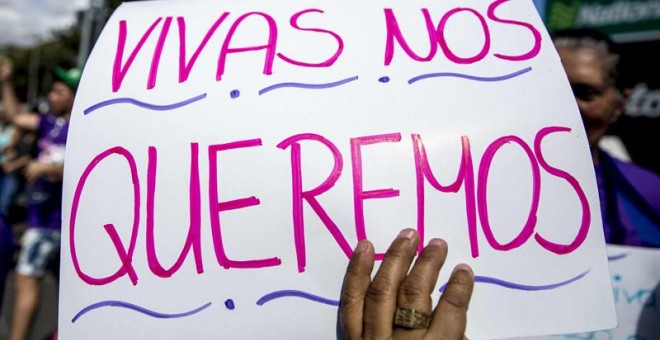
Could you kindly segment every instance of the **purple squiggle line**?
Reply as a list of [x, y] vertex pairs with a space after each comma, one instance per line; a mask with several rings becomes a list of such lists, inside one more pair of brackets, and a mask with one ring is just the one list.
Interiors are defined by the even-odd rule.
[[[484, 276], [475, 276], [475, 282], [479, 282], [484, 283], [498, 285], [506, 288], [518, 290], [532, 291], [549, 290], [558, 288], [569, 284], [582, 278], [587, 275], [591, 271], [589, 269], [570, 279], [561, 282], [550, 284], [533, 286], [535, 285], [525, 285], [511, 282], [496, 278]], [[448, 283], [446, 283], [440, 287], [439, 291], [443, 293]]]
[[328, 83], [318, 84], [296, 83], [292, 82], [280, 83], [276, 84], [266, 87], [259, 91], [259, 95], [262, 95], [268, 92], [281, 88], [289, 87], [309, 89], [323, 89], [330, 88], [342, 85], [353, 81], [358, 79], [358, 76], [354, 76], [334, 82]]
[[287, 297], [298, 297], [325, 304], [335, 306], [339, 306], [339, 301], [325, 298], [309, 293], [303, 291], [295, 290], [281, 290], [279, 291], [275, 291], [265, 295], [258, 300], [256, 304], [260, 306], [270, 301], [278, 298]]
[[147, 103], [136, 99], [127, 97], [117, 98], [106, 100], [93, 105], [84, 110], [83, 113], [86, 115], [94, 111], [106, 106], [120, 104], [124, 103], [131, 104], [144, 108], [157, 111], [163, 111], [175, 109], [184, 106], [188, 105], [192, 103], [200, 100], [206, 98], [207, 94], [205, 93], [199, 95], [176, 103], [160, 105], [156, 104]]
[[610, 256], [608, 254], [608, 261], [613, 262], [611, 261], [616, 261], [624, 258], [628, 256], [630, 254], [628, 253], [623, 253], [619, 254]]
[[197, 313], [207, 308], [211, 305], [211, 301], [197, 308], [190, 311], [180, 313], [168, 314], [153, 311], [137, 305], [122, 301], [112, 300], [107, 301], [103, 301], [92, 304], [84, 308], [74, 316], [71, 322], [74, 323], [83, 315], [95, 309], [103, 307], [120, 307], [136, 311], [150, 316], [156, 318], [179, 318], [189, 316]]
[[453, 77], [486, 82], [492, 82], [501, 81], [513, 78], [528, 72], [532, 70], [532, 67], [527, 67], [520, 70], [507, 74], [501, 76], [487, 77], [475, 76], [466, 74], [449, 72], [432, 73], [424, 74], [411, 78], [407, 83], [412, 84], [418, 81], [430, 78], [443, 77]]

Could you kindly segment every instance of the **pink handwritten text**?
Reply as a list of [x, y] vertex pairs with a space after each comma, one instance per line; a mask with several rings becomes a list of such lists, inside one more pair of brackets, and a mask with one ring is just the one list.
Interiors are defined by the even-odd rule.
[[[511, 135], [498, 138], [487, 146], [475, 171], [469, 137], [460, 138], [461, 154], [456, 178], [452, 183], [440, 184], [430, 166], [433, 161], [428, 155], [421, 135], [413, 133], [409, 137], [412, 142], [412, 154], [414, 159], [417, 215], [417, 228], [423, 245], [425, 234], [425, 184], [442, 193], [463, 193], [468, 238], [472, 256], [479, 257], [479, 235], [480, 229], [490, 248], [499, 251], [511, 251], [527, 243], [532, 237], [542, 248], [559, 255], [568, 254], [579, 248], [586, 239], [591, 220], [589, 203], [580, 184], [571, 174], [548, 163], [543, 154], [543, 140], [550, 135], [570, 132], [569, 128], [552, 126], [539, 129], [531, 146], [520, 137]], [[69, 229], [70, 237], [69, 245], [73, 264], [79, 277], [89, 285], [106, 285], [126, 275], [135, 286], [139, 277], [133, 266], [133, 258], [140, 227], [140, 181], [134, 156], [129, 150], [121, 147], [113, 147], [98, 154], [84, 170], [77, 184], [72, 201]], [[87, 181], [98, 165], [110, 157], [120, 157], [126, 160], [133, 187], [133, 223], [128, 245], [123, 243], [112, 223], [103, 226], [114, 247], [120, 265], [116, 272], [104, 277], [93, 277], [87, 274], [80, 265], [76, 248], [77, 215]], [[291, 186], [290, 198], [292, 205], [291, 217], [294, 237], [293, 243], [299, 272], [304, 272], [306, 267], [305, 220], [303, 205], [308, 204], [323, 223], [347, 258], [351, 256], [352, 250], [348, 239], [319, 202], [318, 197], [331, 190], [342, 176], [344, 155], [334, 143], [321, 135], [306, 133], [288, 137], [275, 146], [290, 155]], [[497, 239], [489, 219], [489, 211], [486, 197], [492, 160], [504, 146], [519, 148], [529, 161], [532, 189], [527, 218], [514, 238], [507, 241]], [[147, 176], [146, 256], [149, 270], [155, 275], [164, 278], [170, 277], [182, 267], [185, 259], [192, 252], [197, 273], [203, 273], [201, 243], [201, 199], [198, 143], [190, 143], [189, 214], [190, 222], [187, 235], [179, 256], [173, 265], [166, 269], [160, 262], [155, 244], [156, 227], [154, 206], [156, 198], [156, 183], [158, 152], [156, 147], [148, 147]], [[211, 145], [207, 147], [209, 169], [208, 186], [208, 200], [213, 248], [219, 266], [229, 269], [252, 269], [279, 266], [283, 263], [279, 257], [259, 259], [230, 259], [225, 250], [225, 244], [232, 241], [222, 236], [221, 212], [242, 209], [258, 209], [262, 201], [254, 196], [221, 200], [223, 189], [217, 181], [222, 174], [219, 158], [225, 152], [257, 153], [264, 147], [260, 138]], [[541, 194], [541, 171], [565, 181], [580, 201], [582, 217], [573, 240], [567, 244], [560, 244], [548, 239], [535, 230]], [[391, 188], [377, 189], [364, 187], [363, 153], [369, 151], [369, 146], [381, 143], [401, 143], [402, 136], [399, 132], [350, 138], [350, 155], [352, 168], [353, 206], [354, 226], [358, 241], [368, 237], [364, 199], [384, 199], [399, 196], [399, 190]], [[315, 143], [329, 150], [334, 161], [326, 179], [311, 188], [303, 188], [302, 145]], [[384, 256], [380, 253], [375, 256], [380, 260]]]

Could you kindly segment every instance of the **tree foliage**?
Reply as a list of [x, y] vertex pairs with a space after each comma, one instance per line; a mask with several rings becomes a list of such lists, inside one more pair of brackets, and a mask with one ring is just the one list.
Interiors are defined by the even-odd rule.
[[[67, 68], [76, 67], [81, 38], [81, 29], [84, 15], [84, 11], [79, 11], [73, 24], [69, 27], [50, 32], [49, 37], [31, 46], [26, 47], [14, 46], [7, 46], [0, 48], [0, 53], [12, 61], [14, 68], [14, 83], [19, 99], [25, 102], [34, 100], [46, 95], [53, 82], [53, 71], [57, 66]], [[106, 21], [114, 10], [125, 1], [117, 0], [109, 0]], [[36, 81], [36, 88], [29, 89], [31, 75]], [[96, 22], [95, 25], [105, 25], [105, 22]], [[29, 105], [36, 105], [32, 101]], [[90, 43], [93, 47], [94, 40]], [[29, 91], [36, 91], [34, 94]]]

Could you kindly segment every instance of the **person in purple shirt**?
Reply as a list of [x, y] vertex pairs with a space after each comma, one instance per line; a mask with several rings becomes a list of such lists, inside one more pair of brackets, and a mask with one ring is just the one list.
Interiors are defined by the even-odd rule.
[[628, 91], [621, 88], [618, 78], [618, 66], [620, 57], [616, 52], [616, 46], [605, 34], [589, 29], [570, 29], [553, 33], [553, 39], [574, 94], [586, 131], [597, 178], [605, 238], [607, 243], [636, 246], [653, 247], [660, 248], [660, 177], [656, 174], [630, 163], [621, 161], [613, 157], [597, 146], [609, 128], [623, 112]]
[[70, 117], [75, 93], [80, 77], [79, 69], [65, 70], [58, 67], [55, 71], [56, 78], [48, 95], [50, 112], [46, 114], [21, 113], [11, 79], [12, 69], [8, 61], [0, 58], [0, 84], [7, 117], [18, 127], [27, 130], [35, 131], [37, 136], [37, 158], [30, 162], [25, 169], [27, 184], [28, 205], [27, 210], [28, 228], [22, 238], [22, 244], [16, 268], [16, 294], [10, 340], [22, 340], [28, 337], [33, 317], [38, 307], [41, 281], [48, 269], [57, 268], [60, 245], [63, 165], [65, 147]]

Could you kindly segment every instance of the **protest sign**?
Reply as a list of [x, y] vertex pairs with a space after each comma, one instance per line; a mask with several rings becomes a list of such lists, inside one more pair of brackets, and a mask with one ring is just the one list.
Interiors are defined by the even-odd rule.
[[63, 338], [264, 338], [333, 338], [342, 277], [356, 241], [367, 238], [375, 244], [378, 261], [399, 229], [416, 227], [424, 241], [442, 236], [451, 249], [433, 297], [436, 302], [453, 266], [463, 261], [473, 266], [477, 282], [469, 314], [468, 337], [487, 338], [564, 333], [610, 328], [616, 324], [593, 171], [585, 134], [560, 61], [531, 2], [498, 0], [469, 2], [317, 1], [303, 3], [284, 1], [178, 1], [130, 3], [119, 8], [108, 22], [87, 63], [73, 110], [65, 166], [60, 332]]

